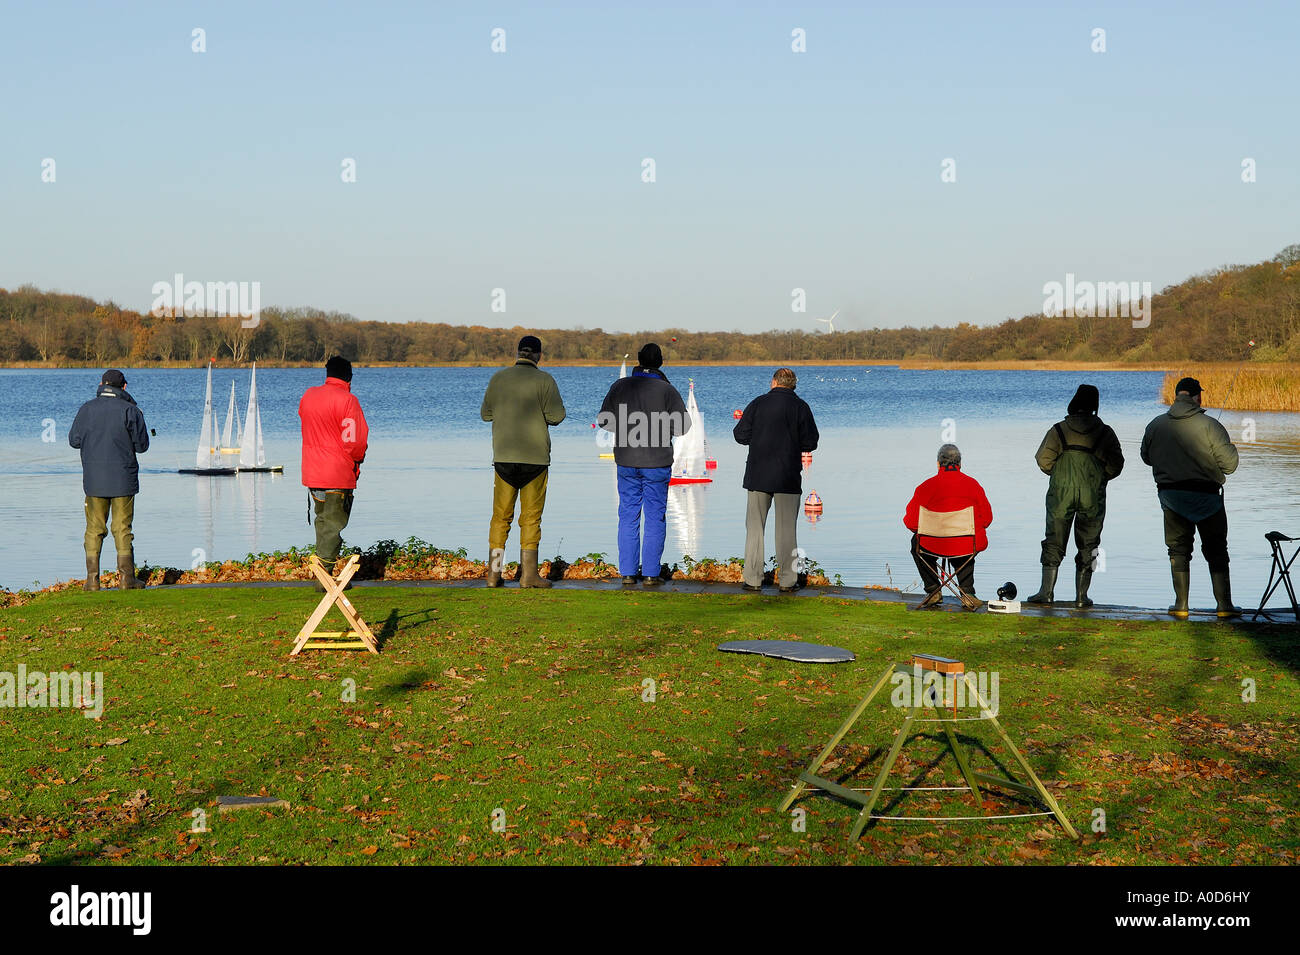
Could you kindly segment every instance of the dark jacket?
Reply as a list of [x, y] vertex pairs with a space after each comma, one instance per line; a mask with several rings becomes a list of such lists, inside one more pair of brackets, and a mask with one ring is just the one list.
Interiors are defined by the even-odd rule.
[[733, 430], [734, 439], [740, 444], [749, 446], [743, 486], [748, 490], [770, 493], [788, 493], [801, 494], [802, 453], [817, 450], [819, 435], [810, 407], [789, 388], [773, 387], [769, 392], [751, 401]]
[[1119, 475], [1124, 465], [1122, 450], [1115, 432], [1094, 414], [1071, 414], [1048, 431], [1036, 453], [1036, 462], [1041, 470], [1051, 478], [1047, 495], [1047, 509], [1050, 516], [1060, 518], [1077, 511], [1089, 517], [1104, 516], [1107, 483]]
[[139, 491], [137, 454], [146, 452], [149, 447], [149, 437], [144, 417], [133, 398], [123, 389], [101, 384], [95, 397], [80, 408], [68, 433], [69, 446], [80, 450], [83, 470], [83, 489], [86, 496], [107, 498], [135, 496]]
[[649, 469], [671, 467], [674, 455], [672, 438], [685, 433], [691, 428], [684, 401], [677, 390], [659, 370], [636, 367], [629, 377], [619, 379], [612, 385], [603, 402], [597, 421], [598, 427], [612, 434], [615, 461], [618, 466]]
[[539, 369], [534, 362], [520, 357], [514, 365], [498, 371], [490, 381], [481, 406], [481, 419], [492, 423], [494, 462], [549, 465], [551, 444], [548, 426], [556, 426], [564, 420], [566, 413], [557, 385], [551, 375]]
[[1147, 426], [1140, 449], [1142, 460], [1152, 467], [1154, 479], [1161, 490], [1170, 489], [1203, 490], [1216, 493], [1238, 466], [1238, 453], [1226, 430], [1219, 422], [1205, 414], [1203, 408], [1190, 398], [1183, 396], [1176, 399], [1167, 413], [1152, 420]]

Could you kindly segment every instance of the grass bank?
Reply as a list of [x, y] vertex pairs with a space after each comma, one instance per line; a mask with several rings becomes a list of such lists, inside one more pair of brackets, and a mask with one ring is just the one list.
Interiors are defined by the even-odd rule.
[[[305, 589], [190, 589], [48, 594], [0, 612], [0, 671], [102, 671], [106, 703], [99, 720], [70, 709], [0, 709], [0, 862], [157, 864], [314, 863], [1082, 863], [1294, 863], [1300, 860], [1299, 654], [1292, 629], [910, 613], [900, 606], [834, 599], [573, 591], [384, 587], [354, 590], [353, 600], [384, 640], [383, 655], [333, 652], [287, 657], [293, 637], [317, 598]], [[774, 809], [787, 788], [885, 666], [916, 651], [944, 654], [999, 675], [1000, 718], [1085, 837], [1074, 843], [1045, 818], [1002, 823], [881, 823], [849, 847], [850, 808], [827, 799], [806, 799], [806, 833]], [[741, 637], [800, 639], [846, 646], [859, 656], [855, 663], [821, 667], [716, 652], [717, 642]], [[899, 720], [898, 711], [875, 704], [826, 771], [868, 783]], [[958, 772], [928, 731], [905, 748], [892, 785], [957, 785]], [[915, 793], [882, 809], [892, 815], [1003, 813], [1038, 808], [992, 793], [982, 810], [953, 793]], [[217, 796], [262, 793], [288, 800], [288, 809], [217, 814]], [[981, 723], [963, 723], [962, 737], [988, 746], [974, 756], [977, 772], [1008, 758]], [[207, 832], [192, 833], [195, 809], [206, 814]], [[1241, 699], [1246, 678], [1255, 683], [1255, 703]], [[1091, 829], [1097, 808], [1105, 811], [1105, 833]], [[504, 810], [505, 831], [490, 827], [497, 809]]]
[[[453, 581], [485, 578], [488, 563], [469, 558], [466, 548], [451, 550], [437, 547], [413, 536], [404, 542], [380, 540], [364, 549], [345, 546], [342, 554], [357, 553], [360, 561], [355, 580], [420, 581]], [[272, 552], [248, 553], [245, 558], [206, 562], [192, 569], [146, 566], [137, 567], [136, 578], [153, 587], [181, 584], [312, 581], [307, 559], [316, 550], [313, 544]], [[539, 573], [552, 580], [601, 580], [619, 578], [619, 572], [604, 552], [594, 552], [568, 562], [560, 554], [539, 563]], [[687, 555], [669, 568], [672, 579], [716, 583], [742, 583], [744, 558], [697, 558]], [[804, 569], [798, 576], [801, 585], [822, 586], [844, 585], [840, 574], [829, 574], [815, 561], [805, 558]], [[0, 608], [27, 603], [33, 596], [32, 592], [0, 589]], [[53, 593], [83, 586], [81, 577], [43, 587], [37, 593]], [[772, 585], [778, 561], [774, 555], [765, 564], [764, 582]], [[503, 567], [503, 577], [510, 582], [517, 579], [519, 564], [511, 561]], [[100, 574], [102, 587], [118, 587], [118, 573], [114, 571]]]

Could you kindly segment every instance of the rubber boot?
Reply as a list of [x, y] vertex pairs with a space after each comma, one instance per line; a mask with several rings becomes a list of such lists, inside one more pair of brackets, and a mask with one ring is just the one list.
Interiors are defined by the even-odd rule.
[[1092, 607], [1094, 602], [1087, 596], [1093, 574], [1091, 566], [1076, 568], [1076, 593], [1075, 608], [1082, 609]]
[[1188, 599], [1190, 584], [1190, 570], [1170, 569], [1175, 596], [1175, 603], [1167, 611], [1170, 615], [1181, 618], [1187, 618], [1189, 614]]
[[100, 555], [97, 553], [92, 556], [88, 553], [86, 556], [86, 579], [83, 585], [83, 590], [88, 591], [97, 591], [101, 590], [99, 575]]
[[504, 549], [489, 546], [489, 559], [485, 581], [485, 585], [490, 588], [498, 588], [504, 586], [501, 571], [504, 561]]
[[133, 551], [129, 551], [124, 554], [119, 552], [117, 559], [119, 578], [119, 589], [142, 589], [145, 585], [136, 576]]
[[1054, 600], [1054, 586], [1057, 579], [1059, 566], [1042, 565], [1042, 579], [1039, 591], [1026, 599], [1025, 603], [1032, 604], [1051, 605]]
[[519, 579], [519, 588], [552, 588], [552, 582], [540, 576], [538, 572], [538, 550], [521, 550], [521, 569]]
[[1232, 602], [1229, 572], [1226, 569], [1222, 571], [1211, 571], [1210, 575], [1213, 591], [1216, 601], [1216, 610], [1218, 618], [1228, 618], [1240, 616], [1242, 612], [1240, 607], [1235, 606]]

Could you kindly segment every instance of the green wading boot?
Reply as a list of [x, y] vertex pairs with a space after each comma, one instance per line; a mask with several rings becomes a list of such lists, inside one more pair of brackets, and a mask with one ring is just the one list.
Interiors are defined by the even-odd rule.
[[119, 553], [117, 559], [119, 578], [119, 589], [143, 589], [145, 585], [137, 578], [132, 550], [124, 554]]
[[1087, 596], [1093, 574], [1092, 567], [1076, 568], [1076, 594], [1075, 607], [1079, 609], [1086, 609], [1093, 606], [1093, 601]]
[[1174, 605], [1168, 608], [1167, 612], [1171, 615], [1185, 620], [1189, 615], [1188, 597], [1190, 588], [1190, 570], [1171, 569], [1171, 574], [1175, 597]]
[[552, 582], [540, 576], [538, 572], [538, 550], [521, 550], [521, 569], [519, 577], [519, 588], [538, 588], [547, 589], [552, 587]]
[[1242, 612], [1240, 607], [1235, 606], [1232, 602], [1229, 572], [1225, 571], [1211, 571], [1210, 575], [1214, 594], [1216, 601], [1216, 612], [1218, 618], [1228, 618], [1240, 616]]
[[98, 553], [93, 555], [87, 553], [86, 558], [86, 579], [83, 584], [83, 590], [88, 591], [99, 591], [101, 588], [99, 576], [100, 555]]
[[1038, 592], [1025, 599], [1027, 604], [1049, 605], [1054, 602], [1054, 587], [1057, 579], [1059, 567], [1043, 565], [1041, 586]]
[[504, 583], [502, 579], [501, 570], [504, 564], [504, 549], [489, 546], [489, 557], [485, 581], [485, 585], [489, 588], [496, 588], [503, 587]]

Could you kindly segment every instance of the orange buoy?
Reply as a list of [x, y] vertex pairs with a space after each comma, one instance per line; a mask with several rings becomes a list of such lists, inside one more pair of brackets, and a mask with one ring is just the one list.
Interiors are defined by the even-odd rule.
[[802, 452], [801, 459], [803, 468], [806, 469], [810, 467], [812, 463], [813, 456], [812, 452]]
[[743, 416], [743, 409], [735, 409], [733, 412], [733, 419], [740, 420]]
[[814, 489], [805, 497], [804, 506], [805, 511], [820, 513], [823, 509], [823, 501]]

